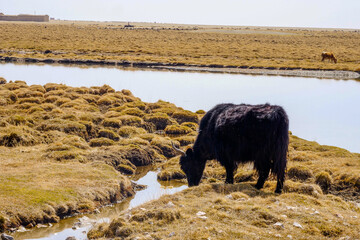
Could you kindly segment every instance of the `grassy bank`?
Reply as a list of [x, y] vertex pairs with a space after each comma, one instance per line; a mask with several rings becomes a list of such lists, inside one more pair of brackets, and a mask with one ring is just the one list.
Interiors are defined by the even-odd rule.
[[[174, 157], [176, 152], [172, 148], [170, 138], [156, 132], [168, 131], [170, 127], [173, 134], [179, 131], [189, 131], [188, 124], [197, 126], [198, 115], [181, 109], [172, 104], [162, 101], [155, 103], [145, 103], [131, 94], [128, 90], [116, 91], [109, 86], [85, 88], [74, 88], [59, 84], [34, 85], [28, 86], [24, 81], [8, 82], [0, 77], [0, 158], [0, 230], [15, 228], [19, 226], [33, 227], [40, 223], [58, 222], [63, 217], [82, 212], [90, 212], [103, 205], [119, 201], [134, 194], [134, 187], [126, 176], [133, 174], [138, 166], [159, 164], [169, 157]], [[185, 123], [190, 120], [194, 123]]]
[[121, 239], [229, 239], [355, 239], [359, 237], [360, 226], [359, 222], [360, 210], [352, 203], [345, 202], [340, 198], [333, 195], [317, 195], [301, 194], [297, 192], [292, 192], [276, 195], [269, 191], [258, 191], [251, 185], [247, 183], [239, 183], [234, 185], [214, 184], [203, 184], [197, 187], [190, 188], [171, 196], [165, 196], [156, 201], [148, 203], [124, 213], [109, 224], [102, 224], [88, 233], [89, 238], [113, 239], [117, 237]]
[[[144, 62], [183, 64], [187, 65], [249, 67], [280, 68], [325, 69], [359, 71], [360, 49], [358, 43], [360, 39], [360, 32], [355, 30], [280, 28], [201, 26], [158, 24], [135, 24], [135, 28], [128, 29], [121, 23], [74, 22], [56, 21], [48, 23], [18, 23], [0, 22], [0, 42], [1, 56], [6, 57], [52, 59], [66, 59], [116, 61]], [[338, 63], [321, 62], [321, 51], [332, 51], [338, 59]]]

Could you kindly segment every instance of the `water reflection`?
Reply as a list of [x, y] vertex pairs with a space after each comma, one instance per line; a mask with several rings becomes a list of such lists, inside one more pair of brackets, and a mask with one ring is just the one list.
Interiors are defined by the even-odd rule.
[[[74, 236], [77, 240], [87, 239], [86, 234], [95, 223], [104, 222], [108, 222], [112, 219], [120, 215], [124, 210], [138, 206], [144, 203], [158, 198], [166, 194], [173, 194], [187, 188], [187, 184], [176, 181], [157, 181], [157, 171], [152, 171], [152, 166], [148, 166], [144, 167], [139, 167], [136, 174], [131, 178], [135, 183], [148, 186], [143, 190], [139, 191], [132, 197], [127, 199], [120, 203], [105, 207], [100, 209], [100, 214], [93, 214], [81, 215], [62, 220], [59, 223], [55, 224], [51, 227], [37, 229], [35, 228], [29, 231], [21, 233], [16, 233], [13, 235], [15, 239], [24, 239], [63, 240], [70, 236]], [[75, 229], [72, 228], [79, 218], [85, 219], [82, 227]]]
[[167, 194], [173, 194], [187, 188], [187, 187], [188, 186], [183, 183], [172, 181], [167, 182], [167, 186], [161, 185], [160, 181], [157, 181], [157, 172], [150, 171], [143, 177], [137, 181], [136, 182], [136, 183], [144, 185], [148, 185], [147, 186], [146, 190], [140, 191], [136, 193], [135, 198], [130, 201], [129, 207], [132, 208], [142, 204], [148, 201], [159, 198], [161, 196]]

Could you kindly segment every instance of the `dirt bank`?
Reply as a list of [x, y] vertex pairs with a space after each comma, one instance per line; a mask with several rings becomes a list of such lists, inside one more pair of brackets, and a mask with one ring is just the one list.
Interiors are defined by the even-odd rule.
[[263, 67], [241, 66], [236, 67], [232, 66], [218, 65], [213, 64], [207, 65], [188, 64], [176, 63], [146, 62], [115, 61], [99, 60], [64, 59], [57, 59], [27, 58], [5, 57], [0, 55], [0, 62], [23, 63], [38, 63], [53, 64], [97, 66], [105, 66], [122, 67], [140, 69], [148, 68], [161, 70], [180, 71], [200, 72], [217, 73], [242, 74], [263, 75], [283, 76], [304, 77], [351, 80], [350, 79], [360, 80], [360, 72], [349, 71], [329, 69], [313, 69], [293, 68], [289, 67], [285, 68]]
[[265, 68], [257, 67], [259, 68], [244, 66], [236, 68], [230, 68], [225, 66], [221, 67], [197, 66], [185, 66], [181, 67], [175, 66], [166, 66], [158, 67], [156, 66], [153, 68], [174, 70], [181, 71], [191, 71], [202, 72], [221, 73], [240, 74], [263, 75], [282, 76], [305, 77], [317, 78], [334, 79], [340, 79], [347, 80], [353, 79], [360, 80], [360, 73], [351, 71], [333, 70], [305, 69], [287, 68], [281, 69]]

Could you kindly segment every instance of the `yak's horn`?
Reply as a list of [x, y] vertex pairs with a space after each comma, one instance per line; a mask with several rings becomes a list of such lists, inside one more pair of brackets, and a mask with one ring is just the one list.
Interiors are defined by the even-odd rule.
[[180, 154], [185, 156], [186, 154], [184, 151], [176, 147], [172, 141], [171, 144], [172, 142], [172, 146], [176, 151], [176, 152], [180, 153]]

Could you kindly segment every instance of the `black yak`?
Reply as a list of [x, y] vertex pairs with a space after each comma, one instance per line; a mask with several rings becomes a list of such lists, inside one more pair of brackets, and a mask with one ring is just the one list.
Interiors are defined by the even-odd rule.
[[285, 176], [289, 138], [288, 133], [289, 123], [287, 115], [283, 108], [279, 106], [266, 104], [262, 105], [232, 104], [219, 104], [205, 114], [200, 123], [198, 136], [192, 148], [190, 148], [185, 152], [173, 146], [177, 150], [183, 154], [180, 159], [181, 168], [187, 176], [189, 186], [199, 185], [205, 166], [207, 160], [216, 159], [226, 168], [226, 183], [233, 183], [234, 179], [234, 173], [237, 169], [238, 163], [254, 162], [254, 167], [259, 176], [257, 183], [254, 187], [261, 189], [270, 172], [277, 176], [277, 180], [276, 193], [281, 193]]

